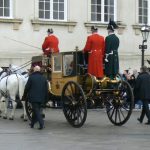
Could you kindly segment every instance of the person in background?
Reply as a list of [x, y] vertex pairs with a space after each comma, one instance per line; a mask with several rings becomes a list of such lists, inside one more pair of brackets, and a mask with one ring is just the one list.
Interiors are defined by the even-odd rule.
[[130, 79], [130, 75], [129, 70], [124, 70], [123, 75], [123, 80], [128, 81]]
[[94, 26], [92, 26], [91, 29], [92, 35], [89, 35], [87, 38], [86, 44], [83, 50], [83, 53], [88, 53], [88, 74], [89, 72], [92, 76], [93, 75], [98, 78], [102, 78], [104, 75], [103, 61], [104, 57], [105, 44], [104, 37], [98, 34], [98, 28], [97, 28]]
[[142, 100], [143, 104], [143, 106], [141, 114], [139, 118], [136, 119], [141, 123], [142, 123], [145, 115], [146, 114], [148, 120], [147, 121], [145, 124], [150, 125], [150, 112], [148, 102], [149, 104], [150, 98], [150, 75], [147, 71], [147, 67], [146, 66], [142, 66], [144, 67], [141, 67], [140, 71], [141, 71], [140, 75], [137, 78], [135, 87], [136, 93], [137, 93], [140, 100]]
[[139, 100], [137, 96], [138, 94], [135, 88], [136, 82], [137, 76], [138, 78], [139, 73], [136, 68], [135, 70], [134, 68], [133, 73], [130, 78], [130, 81], [129, 82], [132, 88], [133, 88], [134, 98], [135, 108], [137, 109], [141, 109], [142, 105], [142, 101], [140, 99]]
[[116, 36], [114, 32], [118, 27], [115, 22], [110, 20], [110, 21], [107, 28], [108, 32], [108, 35], [105, 40], [105, 75], [111, 78], [112, 80], [119, 72], [119, 65], [118, 50], [119, 45], [120, 41], [119, 43], [119, 38]]
[[48, 35], [45, 39], [42, 45], [42, 49], [45, 55], [50, 56], [52, 52], [53, 53], [58, 53], [59, 51], [59, 45], [58, 47], [59, 43], [59, 39], [56, 37], [57, 36], [53, 34], [53, 29], [48, 29], [47, 31]]
[[31, 128], [34, 128], [35, 123], [38, 122], [39, 122], [39, 128], [37, 129], [43, 129], [44, 127], [44, 121], [42, 117], [41, 110], [41, 105], [47, 101], [48, 97], [48, 83], [46, 79], [41, 73], [41, 68], [39, 66], [35, 66], [33, 69], [34, 72], [30, 75], [26, 85], [25, 88], [24, 92], [23, 99], [28, 99], [32, 106], [33, 111], [32, 115], [32, 119], [30, 125]]

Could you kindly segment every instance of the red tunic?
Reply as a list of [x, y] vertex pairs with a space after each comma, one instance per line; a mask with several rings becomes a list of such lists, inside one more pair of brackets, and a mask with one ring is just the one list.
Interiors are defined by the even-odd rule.
[[45, 55], [47, 55], [51, 53], [55, 53], [59, 52], [59, 50], [58, 46], [59, 42], [58, 38], [54, 35], [50, 35], [46, 37], [42, 46], [43, 51]]
[[85, 52], [89, 52], [88, 65], [88, 73], [97, 77], [101, 77], [100, 78], [104, 76], [103, 64], [104, 52], [105, 48], [105, 44], [104, 37], [99, 35], [100, 34], [95, 33], [93, 34], [89, 36], [88, 36], [86, 44], [84, 49], [82, 50]]

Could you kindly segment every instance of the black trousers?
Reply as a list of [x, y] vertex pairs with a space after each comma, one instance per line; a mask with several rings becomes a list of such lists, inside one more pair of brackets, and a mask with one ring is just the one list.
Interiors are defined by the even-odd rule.
[[150, 121], [150, 112], [149, 107], [148, 103], [149, 105], [149, 100], [147, 99], [143, 99], [142, 102], [143, 102], [143, 106], [142, 111], [140, 117], [140, 119], [142, 122], [145, 116], [146, 115], [149, 123]]
[[44, 126], [44, 122], [41, 112], [41, 103], [37, 103], [33, 102], [35, 103], [31, 103], [33, 111], [32, 116], [31, 124], [33, 127], [35, 123], [38, 122], [39, 122], [39, 126], [42, 127]]

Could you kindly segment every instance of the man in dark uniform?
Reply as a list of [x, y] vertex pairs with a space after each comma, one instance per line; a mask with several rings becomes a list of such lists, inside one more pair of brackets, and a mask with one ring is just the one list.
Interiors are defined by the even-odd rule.
[[105, 40], [105, 75], [111, 78], [112, 79], [114, 78], [119, 71], [119, 63], [118, 52], [119, 42], [119, 38], [115, 35], [114, 30], [118, 27], [115, 22], [110, 20], [110, 21], [107, 28], [108, 32], [108, 35]]
[[44, 127], [44, 122], [41, 113], [41, 104], [43, 104], [46, 100], [47, 102], [48, 96], [48, 84], [46, 78], [41, 74], [40, 70], [41, 70], [39, 66], [35, 66], [33, 70], [35, 71], [30, 75], [26, 85], [25, 88], [24, 92], [23, 99], [27, 99], [25, 98], [27, 97], [32, 106], [33, 111], [32, 115], [32, 119], [31, 122], [30, 127], [33, 128], [35, 123], [38, 122], [39, 122], [39, 129], [43, 129]]
[[142, 111], [140, 117], [139, 119], [138, 117], [138, 121], [141, 123], [142, 123], [145, 115], [146, 114], [148, 121], [144, 124], [146, 124], [150, 125], [150, 112], [148, 102], [149, 104], [150, 98], [150, 75], [147, 71], [147, 67], [146, 66], [142, 66], [144, 67], [141, 67], [141, 72], [139, 76], [138, 76], [136, 81], [135, 90], [137, 95], [136, 95], [141, 101], [142, 99], [143, 105]]

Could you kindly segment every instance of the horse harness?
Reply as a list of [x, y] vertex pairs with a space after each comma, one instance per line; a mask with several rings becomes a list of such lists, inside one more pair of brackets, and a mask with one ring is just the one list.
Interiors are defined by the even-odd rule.
[[[7, 102], [17, 101], [12, 99], [11, 99], [8, 91], [7, 88], [8, 81], [9, 75], [8, 75], [4, 77], [7, 77], [6, 82], [6, 92], [5, 92], [0, 89], [0, 91], [3, 97], [8, 98], [9, 98], [9, 101]], [[16, 76], [18, 80], [19, 81], [17, 73], [14, 73]], [[19, 88], [19, 82], [18, 84], [18, 90]], [[2, 80], [1, 78], [0, 82]], [[12, 75], [12, 74], [11, 73], [11, 75]]]

